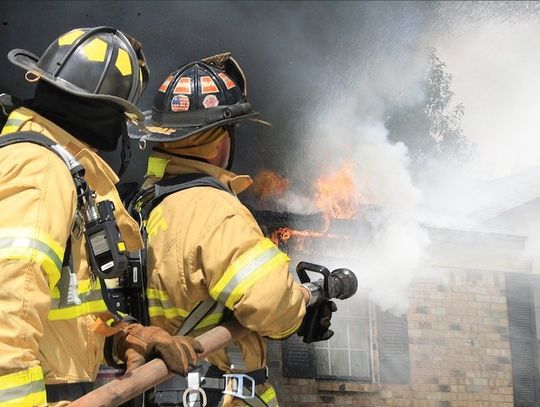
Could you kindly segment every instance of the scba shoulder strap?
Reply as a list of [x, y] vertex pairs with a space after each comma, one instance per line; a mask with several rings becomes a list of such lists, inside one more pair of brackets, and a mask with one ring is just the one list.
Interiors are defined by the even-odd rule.
[[[141, 226], [141, 232], [146, 247], [147, 237], [146, 231], [144, 226], [154, 208], [158, 206], [167, 196], [185, 190], [196, 187], [210, 187], [231, 193], [230, 189], [214, 178], [205, 174], [197, 173], [192, 173], [188, 174], [182, 174], [167, 178], [140, 191], [132, 198], [128, 206], [128, 211], [134, 218], [138, 219]], [[211, 298], [196, 306], [184, 321], [182, 326], [176, 335], [185, 335], [191, 331], [195, 327], [214, 309], [217, 303]], [[147, 274], [146, 256], [140, 256], [142, 262], [141, 266], [145, 279]], [[137, 309], [139, 310], [143, 308], [138, 304]], [[144, 308], [147, 309], [146, 303]]]
[[136, 211], [141, 224], [148, 219], [150, 212], [164, 200], [168, 196], [177, 192], [195, 187], [211, 187], [228, 192], [232, 192], [227, 187], [213, 177], [203, 174], [195, 173], [183, 174], [167, 178], [156, 183], [147, 188], [141, 189], [132, 199], [128, 207], [129, 213], [133, 215]]
[[[19, 131], [0, 137], [0, 148], [9, 145], [19, 143], [28, 142], [42, 146], [48, 149], [57, 155], [67, 166], [74, 180], [76, 187], [78, 187], [78, 183], [77, 183], [74, 176], [78, 176], [82, 177], [84, 174], [84, 167], [80, 164], [78, 162], [73, 155], [68, 152], [65, 148], [47, 137], [39, 133], [31, 131]], [[84, 179], [77, 181], [81, 182], [85, 182]]]
[[[39, 133], [30, 131], [19, 131], [0, 137], [0, 148], [19, 143], [32, 143], [43, 147], [54, 153], [63, 161], [70, 172], [75, 186], [76, 191], [86, 187], [86, 183], [84, 179], [84, 167], [63, 147], [47, 137]], [[70, 302], [78, 301], [76, 277], [73, 271], [71, 248], [71, 236], [69, 236], [65, 246], [66, 248], [63, 260], [61, 274], [58, 286], [60, 293], [60, 306], [74, 305]]]
[[[113, 213], [114, 207], [113, 202], [105, 200], [96, 204], [94, 200], [94, 192], [88, 186], [84, 177], [85, 170], [75, 157], [62, 146], [40, 133], [31, 131], [17, 131], [0, 137], [0, 148], [19, 143], [33, 143], [48, 149], [54, 153], [64, 162], [72, 177], [77, 197], [77, 212], [74, 225], [78, 226], [85, 236], [88, 258], [92, 271], [100, 280], [103, 299], [109, 311], [118, 316], [118, 311], [109, 297], [107, 285], [104, 279], [115, 278], [124, 273], [127, 265], [127, 258], [122, 251], [123, 245]], [[71, 243], [71, 235], [67, 241], [62, 267], [61, 277], [59, 281], [60, 299], [60, 304], [67, 306], [81, 304], [77, 291], [77, 278], [72, 266]], [[92, 243], [100, 244], [98, 248]]]

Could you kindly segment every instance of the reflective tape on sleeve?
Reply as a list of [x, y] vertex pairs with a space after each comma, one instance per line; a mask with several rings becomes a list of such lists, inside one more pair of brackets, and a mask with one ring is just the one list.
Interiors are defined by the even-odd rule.
[[4, 407], [39, 406], [47, 404], [45, 387], [41, 367], [36, 366], [24, 370], [6, 375], [0, 376], [0, 406]]
[[23, 124], [31, 118], [31, 117], [23, 114], [15, 110], [15, 111], [11, 112], [0, 134], [0, 135], [4, 135], [12, 133], [18, 131]]
[[170, 300], [168, 294], [164, 291], [153, 289], [147, 289], [146, 292], [148, 304], [149, 317], [163, 316], [168, 319], [171, 319], [179, 317], [183, 319], [186, 318], [189, 313], [188, 311], [174, 306]]
[[266, 403], [268, 407], [277, 407], [278, 405], [276, 393], [273, 387], [271, 386], [263, 392], [259, 397]]
[[277, 246], [269, 239], [265, 238], [259, 242], [252, 248], [244, 253], [230, 265], [223, 275], [214, 286], [210, 289], [210, 295], [217, 301], [224, 304], [227, 308], [232, 309], [236, 303], [240, 300], [247, 290], [273, 270], [280, 264], [286, 264], [289, 260], [288, 256], [279, 250]]
[[60, 272], [62, 265], [62, 261], [64, 254], [64, 248], [45, 232], [30, 228], [4, 228], [0, 230], [0, 259], [24, 260], [33, 262], [40, 265], [47, 275], [49, 282], [49, 287], [54, 287], [60, 278]]
[[60, 292], [57, 286], [51, 290], [51, 304], [48, 316], [48, 320], [60, 320], [73, 319], [88, 314], [103, 312], [107, 311], [107, 307], [102, 297], [101, 288], [99, 280], [86, 279], [78, 281], [77, 293], [81, 302], [80, 304], [66, 305], [60, 304]]

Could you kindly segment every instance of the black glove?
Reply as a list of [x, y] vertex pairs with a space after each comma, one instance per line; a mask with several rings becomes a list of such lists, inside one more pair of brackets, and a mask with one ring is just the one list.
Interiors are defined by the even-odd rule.
[[334, 334], [333, 330], [328, 329], [331, 325], [331, 319], [333, 312], [337, 312], [337, 306], [333, 301], [327, 300], [321, 303], [308, 308], [303, 321], [298, 331], [298, 335], [303, 337], [303, 342], [309, 343], [326, 340], [330, 339]]

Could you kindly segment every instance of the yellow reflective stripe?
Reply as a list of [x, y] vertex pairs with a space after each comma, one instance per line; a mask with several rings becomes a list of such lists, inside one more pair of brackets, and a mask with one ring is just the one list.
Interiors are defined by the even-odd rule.
[[259, 396], [264, 402], [268, 404], [271, 400], [276, 399], [276, 393], [273, 387], [271, 386]]
[[265, 238], [258, 243], [251, 249], [246, 252], [231, 264], [219, 281], [210, 289], [210, 295], [217, 301], [224, 304], [227, 308], [232, 309], [248, 289], [274, 269], [277, 265], [286, 263], [290, 260], [287, 255], [279, 250], [275, 244], [269, 239]]
[[173, 306], [166, 292], [154, 289], [146, 289], [148, 304], [149, 317], [164, 316], [168, 319], [179, 317], [184, 318], [190, 313], [188, 311], [177, 307]]
[[197, 329], [195, 330], [211, 327], [217, 325], [221, 320], [223, 316], [223, 312], [218, 312], [220, 313], [211, 314], [204, 318], [201, 322], [196, 325], [194, 329]]
[[87, 314], [107, 311], [107, 307], [102, 298], [100, 284], [99, 280], [84, 279], [78, 282], [77, 292], [81, 301], [81, 304], [60, 307], [60, 292], [57, 286], [51, 290], [51, 307], [49, 311], [48, 318], [50, 320], [63, 320], [76, 318]]
[[[79, 295], [83, 295], [87, 294], [91, 291], [100, 291], [101, 286], [100, 285], [100, 281], [98, 280], [85, 279], [78, 281], [78, 289], [77, 291]], [[57, 286], [52, 288], [51, 293], [51, 298], [56, 299], [60, 299], [60, 292]]]
[[41, 367], [36, 366], [25, 370], [2, 376], [0, 376], [0, 406], [31, 406], [46, 405], [46, 394]]
[[107, 311], [107, 307], [103, 300], [103, 299], [85, 302], [79, 305], [70, 306], [65, 308], [61, 308], [53, 309], [49, 310], [48, 319], [51, 320], [58, 320], [73, 319], [87, 314], [103, 312]]
[[47, 275], [49, 282], [49, 287], [54, 287], [60, 278], [60, 272], [62, 265], [62, 261], [64, 254], [64, 249], [49, 235], [45, 232], [30, 228], [2, 228], [0, 231], [0, 259], [27, 260], [39, 264], [43, 269]]
[[17, 120], [26, 121], [32, 118], [32, 116], [24, 114], [16, 110], [15, 110], [11, 112], [8, 118], [8, 122], [10, 120]]
[[180, 308], [173, 307], [171, 308], [165, 308], [157, 306], [149, 306], [148, 309], [150, 317], [164, 316], [168, 319], [172, 319], [178, 317], [185, 318], [188, 314], [188, 312]]
[[147, 288], [146, 293], [148, 299], [158, 299], [162, 301], [169, 301], [169, 299], [168, 295], [165, 291], [161, 291], [156, 289]]
[[24, 122], [30, 119], [31, 117], [20, 113], [16, 111], [10, 112], [10, 114], [0, 134], [0, 135], [4, 135], [12, 133], [18, 131]]
[[20, 125], [16, 125], [10, 124], [7, 122], [3, 128], [1, 133], [0, 134], [1, 135], [5, 135], [18, 131]]

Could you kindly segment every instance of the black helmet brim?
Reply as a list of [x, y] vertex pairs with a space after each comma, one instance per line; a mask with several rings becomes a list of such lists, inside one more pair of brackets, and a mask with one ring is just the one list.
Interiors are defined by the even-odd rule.
[[[181, 140], [202, 132], [215, 128], [230, 125], [244, 120], [248, 120], [259, 115], [259, 112], [253, 112], [216, 121], [210, 124], [200, 126], [180, 127], [171, 124], [154, 121], [152, 117], [152, 110], [144, 112], [145, 119], [142, 126], [129, 126], [129, 137], [136, 140], [142, 139], [153, 142], [173, 142]], [[159, 132], [153, 131], [154, 127], [163, 130]], [[256, 122], [264, 123], [266, 122], [256, 120]]]
[[145, 117], [141, 110], [131, 103], [119, 97], [111, 95], [95, 94], [90, 93], [60, 78], [55, 77], [37, 66], [39, 59], [37, 56], [26, 50], [20, 49], [13, 49], [7, 55], [10, 62], [26, 70], [37, 74], [39, 78], [65, 91], [80, 97], [106, 101], [120, 107], [127, 115], [134, 115], [137, 120], [142, 121]]

